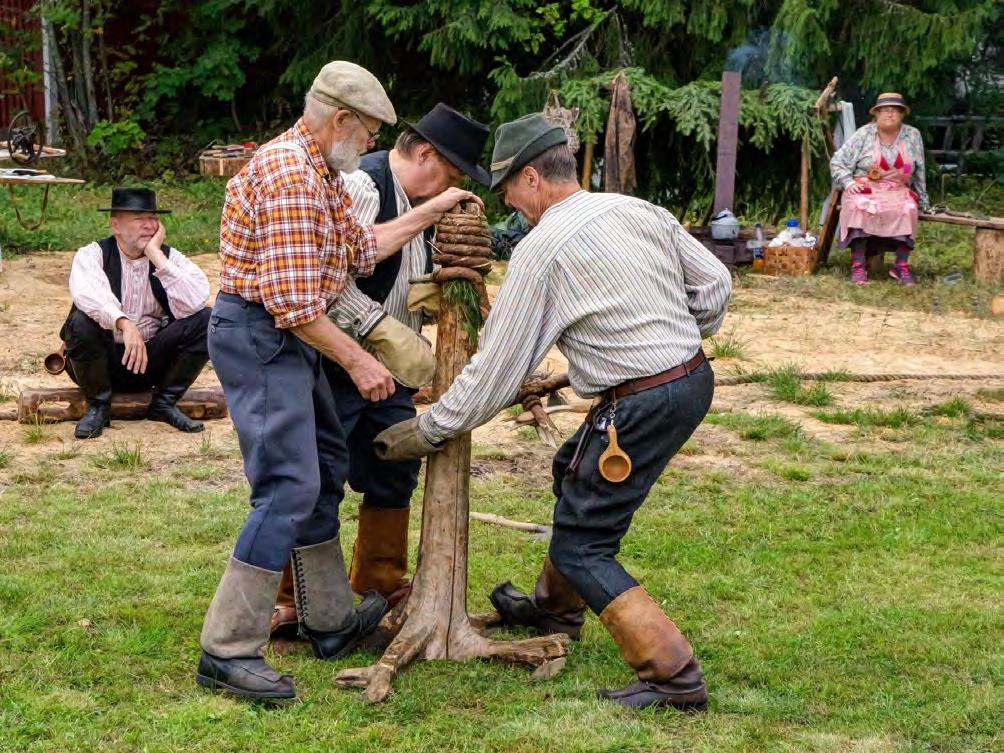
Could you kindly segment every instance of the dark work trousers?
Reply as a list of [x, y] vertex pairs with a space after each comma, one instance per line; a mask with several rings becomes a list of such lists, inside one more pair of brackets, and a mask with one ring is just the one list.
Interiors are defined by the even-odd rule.
[[245, 473], [251, 487], [250, 500], [251, 509], [238, 536], [233, 556], [238, 560], [270, 571], [282, 571], [294, 548], [331, 540], [339, 531], [338, 510], [349, 455], [329, 387], [320, 365], [321, 355], [291, 332], [275, 327], [274, 319], [261, 304], [248, 302], [237, 296], [219, 293], [209, 325], [209, 354], [222, 385], [243, 456]]
[[[632, 460], [631, 475], [622, 483], [611, 483], [601, 476], [598, 467], [599, 456], [608, 446], [607, 431], [598, 429], [606, 412], [602, 407], [560, 448], [553, 461], [553, 490], [557, 499], [553, 520], [554, 525], [549, 551], [551, 561], [576, 589], [592, 610], [599, 615], [616, 596], [639, 584], [616, 559], [623, 536], [627, 533], [633, 516], [670, 460], [700, 424], [710, 407], [714, 390], [714, 373], [706, 361], [688, 376], [617, 400], [614, 421], [620, 446]], [[573, 470], [570, 465], [580, 440], [587, 433], [578, 463]]]
[[382, 460], [375, 455], [373, 440], [378, 433], [395, 424], [413, 418], [416, 414], [411, 391], [398, 383], [394, 394], [386, 400], [371, 402], [362, 396], [346, 372], [337, 364], [325, 358], [323, 367], [333, 394], [338, 417], [346, 436], [349, 452], [348, 481], [353, 490], [363, 495], [362, 505], [378, 508], [407, 508], [417, 484], [421, 460], [411, 460], [395, 462]]
[[172, 321], [145, 342], [149, 364], [143, 374], [132, 374], [122, 363], [125, 347], [120, 343], [115, 343], [112, 331], [103, 328], [82, 311], [77, 310], [69, 317], [64, 334], [66, 338], [67, 373], [73, 381], [78, 382], [73, 370], [73, 361], [88, 361], [104, 357], [110, 362], [111, 391], [120, 393], [145, 391], [160, 386], [160, 378], [166, 373], [178, 354], [183, 352], [207, 356], [207, 328], [210, 317], [210, 309], [206, 308], [190, 316]]

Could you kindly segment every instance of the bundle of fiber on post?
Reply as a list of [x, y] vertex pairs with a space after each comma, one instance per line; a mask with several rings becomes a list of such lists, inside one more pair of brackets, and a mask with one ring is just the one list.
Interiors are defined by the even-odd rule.
[[433, 262], [441, 266], [433, 274], [433, 280], [443, 286], [443, 294], [447, 302], [458, 307], [462, 314], [462, 325], [472, 344], [476, 347], [480, 328], [489, 312], [489, 301], [483, 277], [491, 271], [491, 236], [489, 227], [481, 209], [475, 202], [457, 205], [451, 212], [444, 215], [438, 224], [434, 244]]

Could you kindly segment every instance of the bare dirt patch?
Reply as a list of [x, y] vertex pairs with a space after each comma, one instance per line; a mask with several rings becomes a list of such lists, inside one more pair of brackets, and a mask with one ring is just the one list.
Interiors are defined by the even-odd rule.
[[[831, 384], [837, 407], [923, 408], [961, 395], [977, 403], [976, 390], [1004, 386], [1004, 323], [955, 313], [930, 313], [869, 307], [846, 302], [799, 297], [775, 292], [768, 286], [736, 289], [734, 304], [722, 330], [742, 338], [750, 360], [718, 359], [714, 369], [723, 375], [738, 366], [748, 370], [774, 368], [792, 362], [807, 371], [845, 370], [856, 373], [986, 374], [986, 380], [964, 382], [943, 380]], [[82, 475], [93, 466], [93, 457], [119, 447], [141, 446], [147, 463], [144, 472], [179, 476], [195, 488], [223, 488], [241, 480], [236, 439], [229, 420], [208, 421], [215, 448], [207, 457], [200, 435], [184, 435], [165, 425], [146, 421], [116, 421], [101, 439], [83, 442], [74, 439], [72, 422], [42, 427], [41, 441], [28, 442], [29, 428], [11, 421], [0, 421], [0, 446], [12, 454], [7, 469], [0, 470], [0, 481], [10, 481], [11, 474], [46, 465], [50, 472], [69, 477]], [[67, 376], [50, 377], [41, 367], [41, 358], [58, 346], [58, 331], [70, 304], [67, 282], [73, 252], [28, 255], [6, 262], [0, 280], [0, 378], [9, 393], [21, 388], [69, 386]], [[475, 457], [474, 474], [506, 473], [523, 479], [531, 487], [547, 486], [552, 452], [524, 431], [516, 431], [499, 417], [473, 432], [474, 446], [492, 448], [492, 457]], [[772, 400], [764, 384], [718, 387], [714, 410], [782, 415], [801, 424], [807, 435], [836, 444], [847, 440], [853, 428], [819, 422], [809, 415], [813, 409]], [[674, 460], [674, 467], [697, 470], [716, 469], [739, 476], [754, 473], [732, 450], [741, 440], [724, 428], [704, 425], [698, 431], [689, 449]], [[564, 436], [571, 436], [583, 418], [580, 413], [558, 413], [553, 418]], [[215, 254], [193, 257], [207, 273], [216, 293], [219, 263]], [[554, 349], [540, 368], [557, 372], [567, 370], [567, 361]], [[201, 386], [218, 383], [210, 368], [196, 382]], [[434, 340], [433, 326], [426, 333]], [[13, 407], [9, 400], [0, 409]], [[498, 289], [490, 285], [492, 298]]]

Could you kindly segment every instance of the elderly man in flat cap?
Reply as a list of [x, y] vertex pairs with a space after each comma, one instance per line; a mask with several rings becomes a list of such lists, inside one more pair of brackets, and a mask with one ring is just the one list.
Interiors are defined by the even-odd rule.
[[386, 400], [397, 388], [390, 372], [325, 315], [352, 276], [369, 277], [376, 264], [397, 251], [459, 201], [476, 197], [452, 187], [390, 222], [371, 226], [359, 222], [339, 171], [354, 171], [382, 123], [395, 124], [396, 114], [382, 86], [371, 73], [352, 63], [337, 61], [323, 67], [306, 96], [303, 116], [293, 127], [260, 149], [246, 167], [228, 183], [222, 217], [220, 290], [209, 323], [209, 353], [230, 407], [251, 489], [249, 513], [204, 622], [196, 682], [209, 688], [252, 699], [295, 698], [293, 678], [276, 673], [262, 658], [261, 647], [268, 641], [273, 605], [283, 567], [292, 557], [300, 630], [320, 659], [335, 659], [347, 655], [378, 623], [388, 604], [377, 592], [369, 592], [355, 609], [339, 540], [338, 504], [348, 462], [345, 438], [321, 364], [323, 356], [339, 364], [365, 400]]
[[[412, 394], [434, 376], [435, 357], [430, 346], [421, 336], [423, 309], [409, 309], [409, 300], [424, 290], [439, 290], [434, 283], [412, 285], [411, 281], [433, 271], [428, 231], [414, 237], [398, 251], [376, 265], [372, 276], [350, 281], [329, 314], [342, 330], [357, 339], [391, 371], [397, 384], [394, 393], [380, 402], [365, 399], [342, 366], [326, 357], [322, 362], [349, 449], [348, 484], [362, 495], [358, 530], [349, 572], [351, 588], [359, 595], [374, 590], [387, 598], [391, 607], [407, 594], [409, 502], [417, 484], [420, 460], [390, 462], [379, 459], [373, 452], [373, 437], [385, 428], [416, 415]], [[491, 176], [477, 163], [490, 133], [488, 127], [465, 116], [441, 102], [416, 123], [408, 123], [391, 150], [372, 152], [362, 158], [359, 170], [343, 176], [359, 221], [382, 223], [397, 218], [451, 186], [459, 185], [465, 176], [487, 187]], [[292, 568], [289, 564], [284, 571], [272, 623], [272, 637], [291, 637], [298, 628]]]
[[[637, 676], [637, 681], [617, 691], [601, 691], [601, 696], [628, 707], [668, 705], [684, 709], [705, 708], [708, 694], [689, 640], [615, 558], [633, 517], [666, 465], [702, 421], [712, 401], [714, 378], [700, 341], [718, 331], [732, 290], [730, 273], [666, 211], [640, 199], [614, 194], [592, 194], [578, 188], [575, 162], [560, 128], [549, 125], [540, 114], [502, 125], [497, 131], [492, 166], [493, 188], [500, 188], [508, 205], [522, 212], [534, 227], [516, 249], [481, 338], [481, 350], [445, 394], [420, 417], [386, 430], [375, 439], [386, 458], [414, 458], [436, 451], [441, 443], [487, 421], [512, 400], [522, 383], [555, 343], [568, 359], [570, 384], [578, 393], [597, 397], [582, 427], [558, 452], [553, 461], [554, 525], [549, 551], [532, 596], [505, 582], [492, 591], [491, 600], [507, 624], [579, 636], [586, 606], [598, 614]], [[612, 426], [631, 462], [626, 478], [599, 465]]]

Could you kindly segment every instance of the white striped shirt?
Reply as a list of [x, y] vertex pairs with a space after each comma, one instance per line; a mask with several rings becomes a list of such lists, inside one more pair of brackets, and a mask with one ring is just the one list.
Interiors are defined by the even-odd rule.
[[518, 245], [481, 336], [481, 347], [447, 392], [420, 419], [421, 430], [433, 443], [454, 437], [489, 420], [513, 399], [522, 383], [555, 344], [568, 360], [570, 385], [579, 395], [592, 395], [626, 381], [656, 374], [685, 362], [697, 353], [702, 339], [715, 333], [722, 323], [731, 292], [731, 273], [706, 249], [688, 234], [668, 211], [636, 198], [621, 195], [580, 191], [547, 209], [537, 226]]
[[[408, 312], [407, 299], [410, 285], [409, 280], [425, 273], [426, 253], [423, 233], [419, 233], [401, 248], [401, 265], [395, 282], [383, 306], [362, 292], [351, 278], [327, 314], [346, 333], [359, 339], [361, 331], [368, 333], [384, 312], [417, 331], [421, 331], [423, 320], [422, 311]], [[350, 173], [342, 173], [346, 188], [352, 199], [354, 212], [361, 223], [368, 226], [374, 223], [380, 208], [380, 196], [376, 184], [370, 176], [361, 169]], [[411, 209], [411, 203], [395, 175], [394, 186], [396, 196], [398, 217]]]
[[[115, 327], [118, 318], [128, 318], [137, 326], [145, 341], [150, 340], [163, 326], [164, 311], [154, 296], [149, 279], [150, 261], [145, 255], [134, 260], [119, 251], [121, 266], [121, 301], [115, 296], [103, 267], [103, 254], [98, 242], [93, 242], [77, 250], [72, 263], [69, 284], [72, 299], [77, 308], [85, 313], [103, 328], [113, 331], [115, 342], [122, 343], [124, 334]], [[172, 248], [170, 257], [155, 273], [165, 291], [174, 316], [178, 318], [188, 317], [205, 307], [210, 291], [208, 279], [200, 268], [176, 249]]]

